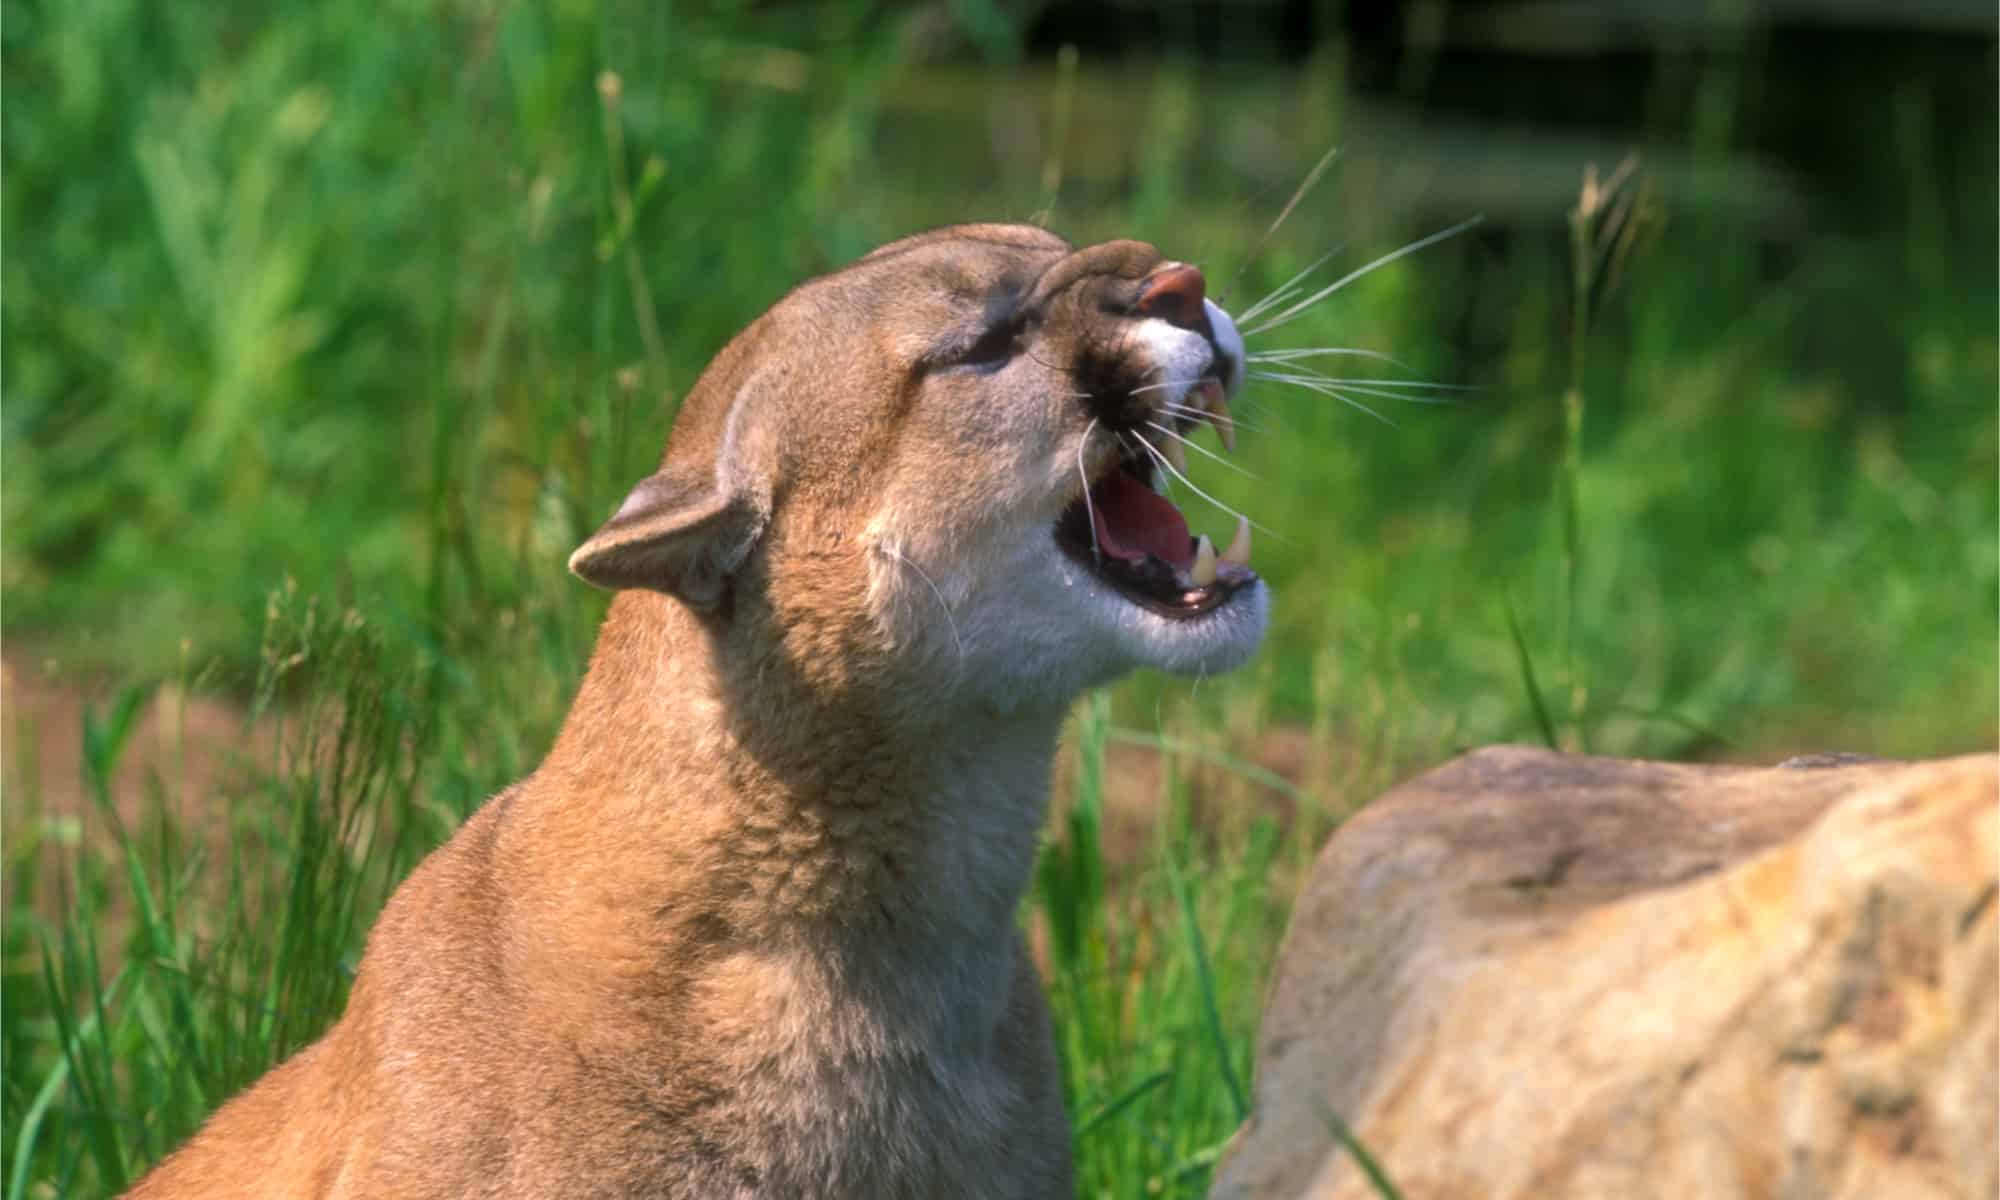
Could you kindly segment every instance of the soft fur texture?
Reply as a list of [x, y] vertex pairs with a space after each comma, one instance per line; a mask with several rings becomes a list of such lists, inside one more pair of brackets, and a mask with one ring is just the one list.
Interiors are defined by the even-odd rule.
[[1182, 399], [1204, 371], [1241, 382], [1241, 343], [1219, 308], [1180, 325], [1145, 313], [1144, 287], [1165, 264], [1152, 246], [1120, 241], [1080, 250], [1035, 227], [961, 226], [902, 240], [794, 291], [723, 349], [685, 400], [662, 465], [571, 561], [580, 576], [619, 591], [563, 731], [541, 768], [485, 805], [398, 889], [373, 931], [345, 1014], [326, 1035], [229, 1103], [130, 1194], [139, 1197], [1052, 1197], [1070, 1192], [1069, 1136], [1045, 1005], [1014, 921], [1034, 856], [1060, 722], [1078, 692], [1142, 664], [1196, 674], [1240, 663], [1261, 637], [1268, 599], [1254, 580], [1211, 614], [1179, 621], [1131, 604], [1054, 545], [1053, 522], [1118, 455], [1116, 433]]

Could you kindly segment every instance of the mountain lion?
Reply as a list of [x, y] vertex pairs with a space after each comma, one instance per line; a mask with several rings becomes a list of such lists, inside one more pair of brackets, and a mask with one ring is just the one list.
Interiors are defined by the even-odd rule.
[[1198, 676], [1241, 664], [1263, 636], [1269, 602], [1241, 524], [1224, 551], [1195, 536], [1159, 486], [1200, 423], [1233, 441], [1228, 402], [1245, 377], [1242, 339], [1195, 269], [1134, 240], [1077, 248], [1041, 228], [970, 224], [905, 238], [791, 292], [723, 349], [685, 399], [661, 464], [569, 561], [582, 579], [617, 592], [566, 725], [540, 768], [487, 803], [396, 891], [373, 930], [344, 1015], [326, 1034], [229, 1103], [131, 1192], [134, 1197], [1054, 1197], [1070, 1192], [1070, 1141], [1045, 1003], [1017, 928], [1064, 714], [1079, 693], [1141, 665]]

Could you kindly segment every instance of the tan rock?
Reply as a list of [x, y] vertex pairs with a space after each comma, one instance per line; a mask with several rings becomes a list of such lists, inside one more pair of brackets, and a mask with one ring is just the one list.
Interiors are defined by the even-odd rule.
[[1999, 757], [1982, 755], [1935, 762], [1751, 768], [1629, 762], [1498, 747], [1470, 754], [1392, 791], [1342, 828], [1323, 850], [1288, 929], [1259, 1038], [1254, 1112], [1217, 1171], [1213, 1197], [1360, 1200], [1378, 1193], [1335, 1140], [1331, 1113], [1342, 1117], [1408, 1200], [1691, 1197], [1989, 1198], [1995, 1195], [2000, 938], [1995, 899]]

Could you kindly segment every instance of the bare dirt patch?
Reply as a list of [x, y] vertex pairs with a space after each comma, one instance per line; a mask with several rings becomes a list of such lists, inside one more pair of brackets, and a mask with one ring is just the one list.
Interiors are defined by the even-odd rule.
[[[154, 688], [141, 699], [103, 789], [109, 805], [99, 805], [85, 753], [85, 715], [107, 723], [125, 690], [111, 679], [65, 670], [64, 665], [16, 642], [0, 654], [0, 823], [0, 841], [10, 870], [27, 869], [34, 882], [25, 900], [34, 910], [56, 918], [65, 904], [78, 858], [116, 859], [122, 830], [142, 839], [166, 822], [176, 830], [185, 854], [202, 853], [210, 864], [226, 861], [230, 832], [223, 797], [228, 789], [245, 785], [259, 765], [272, 763], [279, 743], [278, 721], [253, 719], [242, 706], [169, 683]], [[110, 897], [104, 916], [116, 924], [127, 909], [123, 894]], [[222, 872], [210, 872], [219, 888]]]

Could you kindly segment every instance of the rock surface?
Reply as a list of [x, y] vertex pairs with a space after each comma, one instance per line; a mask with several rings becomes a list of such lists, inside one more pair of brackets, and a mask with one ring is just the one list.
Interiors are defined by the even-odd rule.
[[1689, 1197], [1982, 1198], [1995, 1196], [2000, 938], [1995, 899], [1999, 757], [1983, 755], [1920, 764], [1800, 760], [1775, 768], [1665, 765], [1505, 747], [1475, 752], [1395, 789], [1342, 828], [1323, 849], [1289, 927], [1260, 1031], [1254, 1111], [1218, 1169], [1212, 1197], [1359, 1200], [1379, 1194], [1332, 1135], [1338, 1114], [1408, 1200]]

